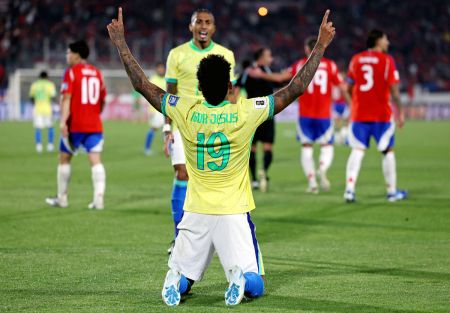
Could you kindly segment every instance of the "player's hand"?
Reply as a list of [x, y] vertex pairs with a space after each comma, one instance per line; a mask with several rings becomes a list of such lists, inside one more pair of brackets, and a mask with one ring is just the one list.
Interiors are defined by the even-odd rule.
[[170, 145], [173, 144], [174, 140], [173, 133], [171, 132], [164, 132], [164, 153], [166, 157], [169, 157], [170, 155]]
[[333, 39], [335, 35], [335, 29], [331, 21], [328, 21], [330, 10], [327, 10], [324, 15], [320, 28], [317, 42], [322, 45], [326, 48], [331, 42]]
[[122, 9], [123, 8], [119, 7], [118, 12], [118, 19], [113, 19], [112, 21], [107, 27], [110, 38], [116, 47], [117, 46], [125, 41], [124, 33], [124, 29], [122, 11]]
[[69, 130], [68, 132], [68, 127], [66, 123], [61, 123], [60, 126], [60, 133], [62, 137], [67, 138], [68, 138]]

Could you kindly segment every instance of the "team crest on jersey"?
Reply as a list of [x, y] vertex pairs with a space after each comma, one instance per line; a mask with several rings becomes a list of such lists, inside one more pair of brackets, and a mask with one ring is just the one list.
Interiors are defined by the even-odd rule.
[[255, 98], [254, 101], [254, 108], [257, 109], [263, 109], [265, 108], [267, 104], [265, 98]]
[[174, 95], [170, 95], [168, 100], [168, 104], [171, 106], [176, 106], [177, 103], [179, 99], [179, 97]]

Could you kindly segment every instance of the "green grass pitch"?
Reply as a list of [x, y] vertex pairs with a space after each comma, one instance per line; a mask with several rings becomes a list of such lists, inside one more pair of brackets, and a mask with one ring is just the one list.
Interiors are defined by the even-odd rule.
[[340, 312], [450, 312], [450, 122], [409, 122], [403, 130], [397, 132], [397, 162], [399, 187], [410, 190], [409, 200], [396, 203], [386, 202], [380, 157], [373, 145], [365, 157], [357, 187], [357, 204], [345, 204], [342, 198], [348, 147], [337, 147], [334, 162], [329, 174], [332, 184], [332, 192], [315, 195], [305, 195], [306, 181], [299, 165], [299, 145], [295, 142], [294, 124], [278, 124], [274, 160], [270, 173], [270, 193], [255, 193], [257, 208], [252, 215], [265, 262], [266, 276], [266, 295], [258, 300], [245, 302], [237, 307], [225, 308], [223, 295], [227, 284], [216, 256], [203, 280], [195, 285], [191, 295], [177, 308], [166, 308], [159, 295], [168, 265], [166, 251], [173, 232], [170, 210], [170, 197], [173, 174], [169, 161], [163, 158], [161, 136], [155, 136], [154, 157], [144, 157], [142, 148], [147, 125], [124, 122], [106, 122], [103, 160], [107, 171], [106, 210], [91, 211], [86, 208], [92, 196], [90, 172], [86, 155], [80, 154], [73, 161], [70, 189], [70, 209], [48, 208], [43, 199], [56, 193], [56, 153], [39, 155], [34, 152], [32, 123], [0, 123], [0, 312], [171, 312]]

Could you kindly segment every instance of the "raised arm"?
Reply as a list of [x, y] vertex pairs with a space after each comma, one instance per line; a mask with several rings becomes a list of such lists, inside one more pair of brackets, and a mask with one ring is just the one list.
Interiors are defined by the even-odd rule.
[[121, 7], [119, 7], [118, 14], [118, 19], [113, 19], [111, 23], [107, 27], [110, 38], [113, 43], [116, 47], [119, 53], [122, 62], [133, 86], [135, 90], [139, 92], [157, 111], [161, 112], [161, 104], [165, 91], [150, 82], [141, 67], [131, 53], [125, 41], [123, 20]]
[[275, 106], [274, 113], [276, 114], [280, 112], [302, 94], [306, 90], [314, 75], [319, 65], [325, 50], [332, 40], [335, 34], [335, 29], [332, 25], [332, 22], [328, 22], [328, 17], [331, 10], [327, 10], [323, 18], [320, 28], [317, 42], [310, 56], [304, 65], [297, 73], [287, 86], [274, 94]]

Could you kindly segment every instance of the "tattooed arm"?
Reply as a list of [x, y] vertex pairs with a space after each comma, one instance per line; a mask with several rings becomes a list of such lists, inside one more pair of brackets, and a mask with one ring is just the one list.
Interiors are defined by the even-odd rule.
[[119, 8], [118, 19], [113, 19], [111, 23], [107, 27], [110, 38], [116, 47], [118, 51], [123, 64], [132, 84], [136, 91], [143, 95], [146, 100], [158, 111], [161, 112], [161, 104], [163, 96], [166, 92], [150, 82], [141, 67], [131, 53], [125, 41], [122, 12], [122, 8]]
[[275, 107], [274, 111], [275, 115], [283, 110], [306, 90], [308, 86], [315, 74], [325, 50], [332, 40], [335, 34], [335, 29], [332, 25], [332, 22], [328, 22], [329, 10], [326, 10], [325, 14], [321, 25], [317, 42], [310, 56], [307, 61], [286, 87], [280, 90], [274, 94]]

